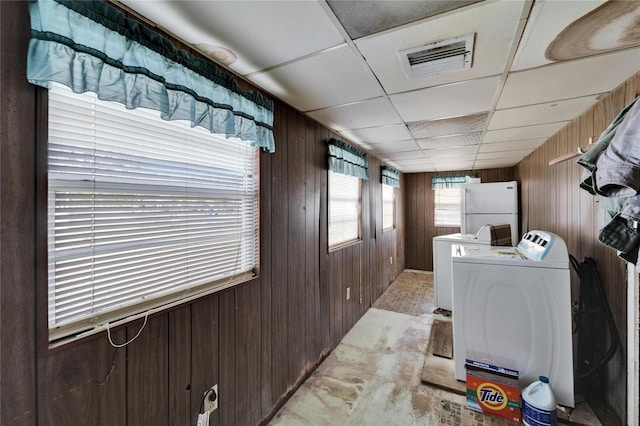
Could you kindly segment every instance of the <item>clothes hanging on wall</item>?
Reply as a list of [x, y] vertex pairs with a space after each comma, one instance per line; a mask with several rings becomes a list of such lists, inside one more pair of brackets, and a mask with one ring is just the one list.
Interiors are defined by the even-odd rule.
[[631, 263], [638, 263], [638, 253], [640, 244], [640, 103], [637, 98], [624, 108], [600, 136], [596, 145], [577, 159], [577, 163], [586, 169], [580, 187], [594, 195], [600, 208], [606, 211], [610, 220], [599, 232], [598, 238], [600, 242], [617, 250], [620, 257]]

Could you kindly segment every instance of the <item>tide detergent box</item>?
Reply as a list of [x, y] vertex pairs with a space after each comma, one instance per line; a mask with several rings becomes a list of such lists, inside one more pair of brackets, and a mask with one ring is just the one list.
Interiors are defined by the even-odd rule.
[[502, 417], [515, 422], [520, 422], [521, 416], [521, 410], [520, 389], [518, 381], [518, 371], [472, 360], [466, 358], [466, 404], [467, 408], [477, 411]]

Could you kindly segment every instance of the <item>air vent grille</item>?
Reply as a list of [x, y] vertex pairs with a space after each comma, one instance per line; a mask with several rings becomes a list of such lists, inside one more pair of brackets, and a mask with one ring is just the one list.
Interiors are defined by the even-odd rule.
[[400, 57], [405, 72], [409, 78], [417, 78], [429, 75], [438, 74], [466, 69], [472, 66], [473, 49], [475, 34], [470, 34], [464, 36], [458, 37], [400, 51]]

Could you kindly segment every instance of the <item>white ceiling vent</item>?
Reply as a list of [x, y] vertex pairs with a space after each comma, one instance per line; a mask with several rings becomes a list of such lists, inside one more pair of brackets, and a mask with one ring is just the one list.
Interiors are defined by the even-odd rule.
[[473, 49], [475, 34], [466, 35], [436, 42], [421, 46], [403, 50], [399, 52], [404, 71], [409, 78], [419, 78], [428, 75], [438, 74], [462, 70], [471, 67], [472, 63]]

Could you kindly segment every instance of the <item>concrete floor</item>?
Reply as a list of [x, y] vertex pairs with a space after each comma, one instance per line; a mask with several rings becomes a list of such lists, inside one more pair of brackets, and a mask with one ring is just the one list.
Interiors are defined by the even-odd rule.
[[[420, 379], [434, 315], [423, 312], [410, 314], [394, 312], [372, 307], [358, 322], [342, 341], [295, 393], [271, 421], [270, 425], [377, 425], [457, 425], [464, 426], [509, 425], [514, 424], [503, 419], [475, 412], [466, 408], [464, 396], [444, 391], [421, 383]], [[573, 414], [578, 424], [600, 425], [586, 403], [580, 403]], [[413, 273], [409, 278], [404, 271], [404, 280], [394, 284], [386, 291], [403, 292], [414, 298], [401, 286], [414, 285], [421, 277]], [[398, 306], [406, 304], [396, 298]]]

